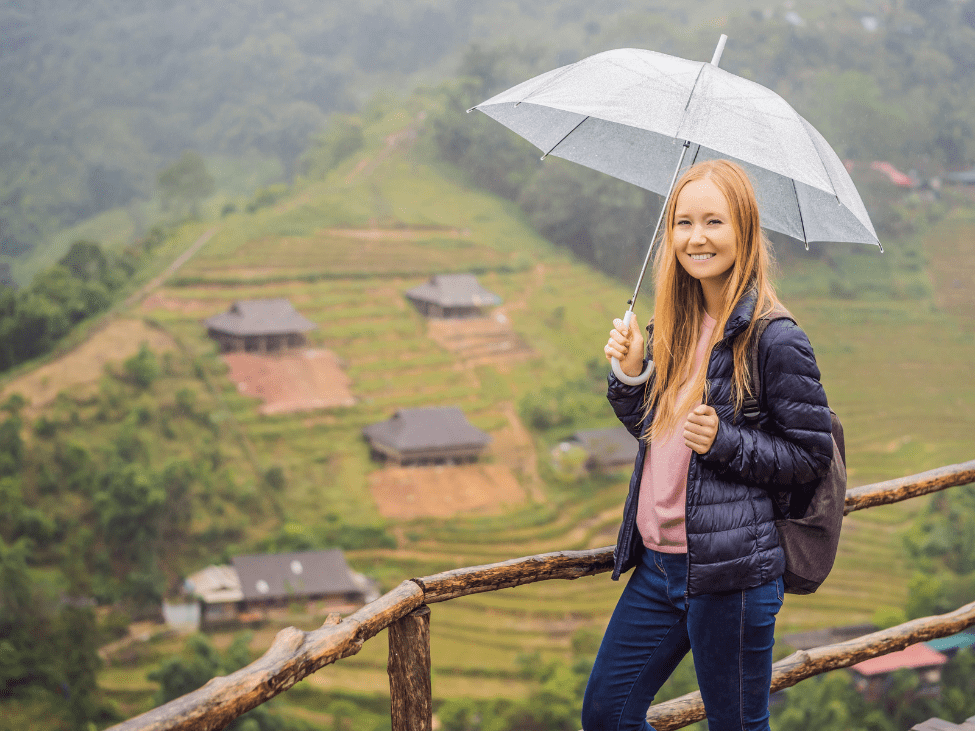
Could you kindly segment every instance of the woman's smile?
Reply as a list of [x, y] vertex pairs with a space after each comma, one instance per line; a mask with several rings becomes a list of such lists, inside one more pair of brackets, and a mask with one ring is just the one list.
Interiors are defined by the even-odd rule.
[[673, 235], [674, 252], [681, 265], [690, 276], [701, 281], [702, 285], [709, 288], [713, 285], [723, 286], [735, 262], [737, 253], [737, 235], [728, 203], [723, 193], [707, 178], [691, 181], [681, 189], [676, 202]]

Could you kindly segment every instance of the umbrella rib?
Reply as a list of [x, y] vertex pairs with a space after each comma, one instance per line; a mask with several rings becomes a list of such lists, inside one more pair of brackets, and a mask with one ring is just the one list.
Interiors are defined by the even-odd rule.
[[676, 138], [684, 137], [686, 140], [686, 136], [680, 134], [685, 117], [698, 83], [705, 67], [703, 63], [699, 69], [687, 98], [684, 109], [681, 115], [681, 119], [678, 123], [675, 134], [673, 136]]
[[799, 200], [795, 180], [790, 178], [792, 185], [799, 217], [800, 226], [802, 230], [804, 247], [808, 251], [809, 249], [809, 244], [804, 224], [801, 206]]
[[565, 75], [571, 72], [581, 61], [577, 61], [564, 68], [561, 73], [555, 74], [543, 84], [530, 92], [522, 99], [514, 103], [517, 106], [526, 101], [531, 97], [540, 93], [560, 79]]
[[550, 154], [570, 135], [583, 123], [591, 117], [588, 115], [581, 120], [570, 130], [551, 148], [546, 152], [543, 155], [540, 159], [543, 160]]

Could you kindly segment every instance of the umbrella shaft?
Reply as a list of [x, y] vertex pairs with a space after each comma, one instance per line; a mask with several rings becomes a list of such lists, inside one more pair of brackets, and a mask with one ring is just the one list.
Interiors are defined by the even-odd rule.
[[683, 164], [684, 158], [691, 143], [685, 139], [681, 153], [666, 195], [663, 200], [662, 206], [646, 256], [642, 266], [638, 280], [632, 297], [629, 302], [629, 312], [633, 311], [644, 277], [652, 255], [653, 249], [658, 237], [663, 219], [667, 209], [667, 204], [671, 195], [679, 173]]

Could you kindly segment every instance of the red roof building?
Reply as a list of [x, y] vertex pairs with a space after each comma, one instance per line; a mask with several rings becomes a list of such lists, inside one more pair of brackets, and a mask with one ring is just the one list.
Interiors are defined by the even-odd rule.
[[922, 695], [937, 694], [941, 677], [941, 667], [949, 661], [946, 655], [920, 643], [895, 652], [869, 659], [851, 666], [855, 679], [855, 685], [868, 701], [875, 701], [882, 697], [888, 688], [891, 674], [898, 670], [909, 669], [918, 671], [921, 682], [916, 692]]

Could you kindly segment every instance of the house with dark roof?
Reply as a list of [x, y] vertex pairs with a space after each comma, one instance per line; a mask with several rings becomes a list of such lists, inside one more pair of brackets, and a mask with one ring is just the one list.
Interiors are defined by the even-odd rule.
[[612, 470], [623, 467], [632, 468], [638, 451], [638, 442], [624, 426], [578, 431], [564, 443], [568, 449], [576, 445], [584, 450], [587, 456], [585, 465], [588, 470]]
[[[375, 581], [350, 569], [340, 549], [289, 553], [234, 556], [231, 565], [210, 565], [184, 579], [183, 594], [186, 600], [194, 602], [197, 629], [210, 629], [228, 624], [262, 620], [261, 610], [295, 601], [324, 601], [330, 604], [360, 605], [376, 600], [380, 594]], [[164, 606], [172, 615], [176, 609], [186, 614], [190, 604]]]
[[316, 328], [315, 324], [298, 313], [286, 298], [256, 300], [242, 300], [235, 302], [227, 312], [221, 313], [205, 320], [209, 336], [218, 342], [221, 352], [231, 352], [240, 351], [266, 353], [288, 348], [303, 347], [306, 341], [305, 333]]
[[460, 409], [455, 407], [400, 409], [388, 420], [369, 425], [363, 429], [363, 435], [370, 445], [372, 456], [376, 460], [399, 465], [417, 465], [458, 464], [476, 461], [490, 442], [490, 436], [470, 423]]
[[238, 577], [244, 605], [249, 608], [288, 603], [295, 600], [324, 600], [348, 603], [364, 603], [366, 593], [363, 586], [356, 581], [342, 551], [337, 548], [318, 551], [234, 556], [231, 561]]
[[483, 316], [486, 308], [499, 305], [502, 301], [497, 295], [483, 288], [473, 274], [446, 274], [433, 276], [429, 281], [407, 291], [405, 296], [423, 316], [438, 318], [463, 318]]

